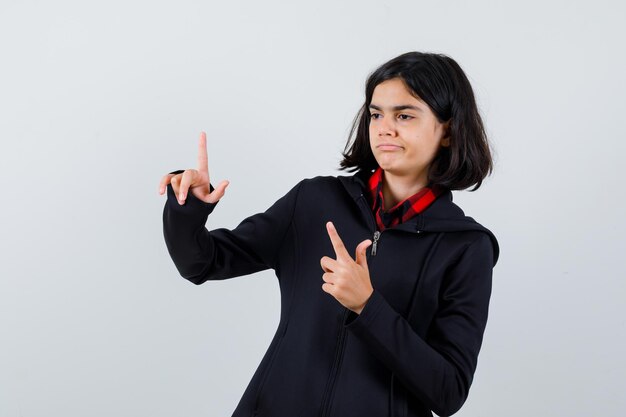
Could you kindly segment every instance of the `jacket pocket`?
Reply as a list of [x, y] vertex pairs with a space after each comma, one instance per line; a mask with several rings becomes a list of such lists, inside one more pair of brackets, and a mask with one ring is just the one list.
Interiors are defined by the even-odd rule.
[[272, 369], [274, 362], [275, 358], [282, 343], [284, 336], [281, 331], [281, 333], [276, 343], [272, 352], [266, 368], [264, 372], [260, 381], [255, 400], [254, 404], [255, 404], [253, 416], [257, 416], [259, 412], [259, 401], [262, 395], [264, 386], [268, 376]]

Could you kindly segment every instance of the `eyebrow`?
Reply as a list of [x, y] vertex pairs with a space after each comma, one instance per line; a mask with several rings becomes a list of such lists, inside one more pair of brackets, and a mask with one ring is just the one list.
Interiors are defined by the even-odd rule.
[[[412, 105], [399, 105], [391, 107], [391, 110], [396, 111], [398, 111], [408, 109], [414, 110], [419, 112], [423, 112], [424, 111], [420, 108]], [[370, 103], [369, 108], [372, 109], [379, 110], [379, 111], [383, 110], [378, 106]]]

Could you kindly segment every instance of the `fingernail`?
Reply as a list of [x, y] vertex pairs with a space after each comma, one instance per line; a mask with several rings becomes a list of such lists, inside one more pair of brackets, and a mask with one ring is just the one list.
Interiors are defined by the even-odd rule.
[[184, 195], [181, 191], [181, 193], [179, 193], [179, 198], [182, 202], [184, 199]]

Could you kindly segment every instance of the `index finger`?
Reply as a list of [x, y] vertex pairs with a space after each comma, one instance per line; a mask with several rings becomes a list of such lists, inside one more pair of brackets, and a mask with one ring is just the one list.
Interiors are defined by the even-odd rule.
[[337, 257], [338, 258], [348, 258], [352, 259], [332, 222], [328, 221], [326, 224], [329, 236]]
[[198, 171], [203, 171], [208, 173], [208, 158], [207, 153], [206, 134], [203, 130], [200, 135], [199, 145], [198, 150]]

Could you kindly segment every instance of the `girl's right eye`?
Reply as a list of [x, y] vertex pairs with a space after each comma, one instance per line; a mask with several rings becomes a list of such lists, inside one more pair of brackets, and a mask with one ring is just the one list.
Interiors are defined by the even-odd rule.
[[376, 119], [375, 115], [376, 116], [380, 115], [376, 113], [372, 113], [371, 116], [372, 119]]

